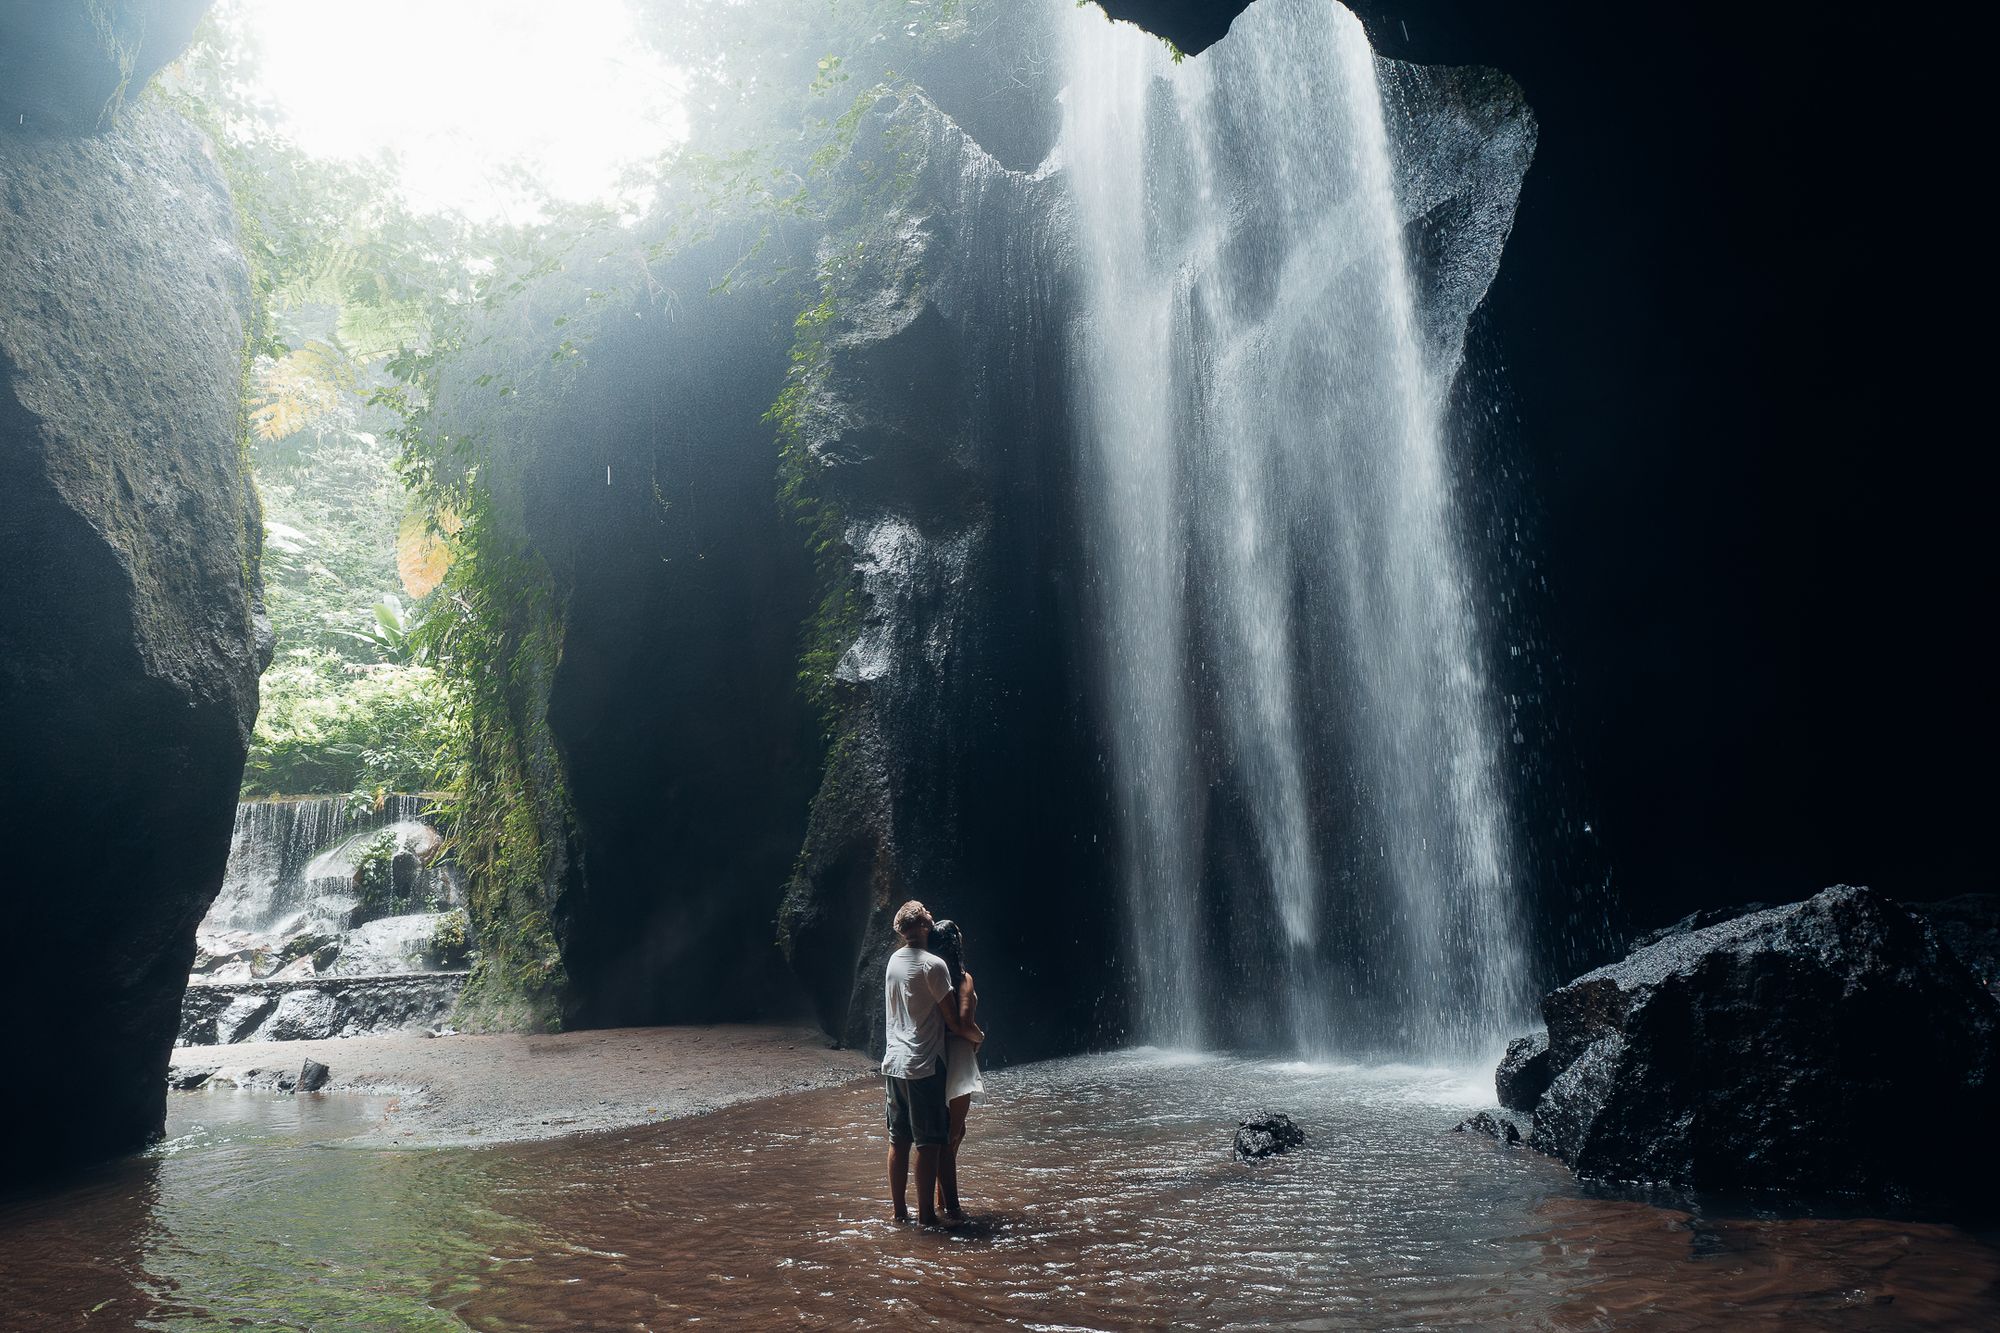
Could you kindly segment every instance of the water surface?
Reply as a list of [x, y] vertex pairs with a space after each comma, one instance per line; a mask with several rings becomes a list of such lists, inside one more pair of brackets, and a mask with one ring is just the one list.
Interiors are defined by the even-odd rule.
[[[570, 1328], [947, 1326], [1005, 1321], [1039, 1329], [1214, 1328], [1974, 1328], [2000, 1323], [2000, 1248], [1959, 1228], [1871, 1219], [1722, 1215], [1583, 1193], [1556, 1163], [1448, 1129], [1485, 1091], [1478, 1081], [1434, 1069], [1315, 1066], [1134, 1051], [1032, 1066], [992, 1076], [964, 1155], [970, 1227], [944, 1235], [896, 1227], [885, 1218], [879, 1091], [866, 1084], [783, 1097], [633, 1131], [489, 1149], [402, 1151], [337, 1146], [381, 1114], [380, 1102], [229, 1092], [175, 1095], [168, 1144], [59, 1193], [0, 1204], [0, 1311], [18, 1328], [566, 1329]], [[1235, 1118], [1266, 1105], [1290, 1111], [1313, 1135], [1306, 1152], [1257, 1165], [1232, 1162], [1227, 1149]]]

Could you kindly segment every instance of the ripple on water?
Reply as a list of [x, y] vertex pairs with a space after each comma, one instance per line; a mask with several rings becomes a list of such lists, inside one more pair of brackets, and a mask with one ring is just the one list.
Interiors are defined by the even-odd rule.
[[[2000, 1315], [2000, 1251], [1957, 1228], [1858, 1219], [1719, 1216], [1580, 1192], [1555, 1163], [1447, 1129], [1474, 1102], [1452, 1100], [1464, 1077], [1450, 1070], [1271, 1063], [1141, 1050], [994, 1073], [973, 1119], [962, 1167], [973, 1225], [944, 1235], [896, 1227], [885, 1219], [879, 1089], [866, 1085], [802, 1094], [625, 1132], [480, 1150], [327, 1150], [380, 1112], [355, 1100], [225, 1093], [176, 1096], [170, 1145], [56, 1194], [0, 1207], [0, 1305], [42, 1328], [114, 1326], [532, 1330], [656, 1326], [696, 1318], [721, 1326], [1014, 1323], [1031, 1328], [1209, 1327], [1378, 1328], [1481, 1327], [1991, 1327]], [[1268, 1104], [1291, 1112], [1313, 1136], [1306, 1152], [1252, 1165], [1227, 1155], [1235, 1120]]]

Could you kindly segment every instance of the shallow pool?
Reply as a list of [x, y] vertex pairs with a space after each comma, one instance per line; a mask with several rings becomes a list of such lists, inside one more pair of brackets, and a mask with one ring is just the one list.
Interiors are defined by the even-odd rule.
[[[10, 1328], [655, 1329], [696, 1321], [727, 1327], [944, 1326], [1008, 1321], [1043, 1330], [1152, 1327], [1435, 1328], [1990, 1327], [2000, 1323], [2000, 1247], [1959, 1228], [1876, 1219], [1719, 1213], [1581, 1191], [1559, 1165], [1449, 1128], [1491, 1095], [1482, 1078], [1431, 1069], [1293, 1064], [1141, 1051], [1052, 1062], [988, 1076], [989, 1100], [975, 1109], [961, 1173], [972, 1224], [954, 1233], [922, 1233], [887, 1221], [878, 1089], [865, 1085], [799, 1094], [633, 1131], [489, 1149], [403, 1151], [339, 1146], [382, 1113], [370, 1100], [217, 1091], [173, 1096], [166, 1144], [59, 1192], [0, 1203], [0, 1321]], [[1265, 1106], [1290, 1112], [1312, 1135], [1307, 1150], [1261, 1164], [1234, 1163], [1227, 1151], [1236, 1118]]]

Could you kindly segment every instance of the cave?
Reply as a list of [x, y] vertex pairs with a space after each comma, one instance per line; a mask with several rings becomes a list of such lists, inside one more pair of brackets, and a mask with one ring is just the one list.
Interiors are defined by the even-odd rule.
[[[1939, 251], [1936, 184], [1963, 174], [1964, 81], [1882, 69], [1862, 34], [1814, 16], [1516, 16], [1462, 1], [880, 0], [763, 8], [726, 0], [361, 4], [341, 15], [263, 0], [0, 4], [0, 714], [20, 1071], [70, 1103], [9, 1129], [0, 1178], [1, 1301], [55, 1323], [73, 1285], [112, 1320], [537, 1327], [705, 1314], [728, 1323], [892, 1323], [901, 1151], [971, 1257], [922, 1315], [1003, 1323], [1069, 1301], [1082, 1325], [1559, 1321], [1592, 1291], [1668, 1326], [1713, 1324], [1740, 1299], [1702, 1246], [1741, 1255], [1783, 1317], [1836, 1287], [1943, 1327], [1992, 1316], [1991, 1171], [1944, 1153], [2000, 1109], [2000, 913], [1969, 833], [1984, 810], [1976, 634], [1984, 473], [1937, 349], [1974, 345], [1972, 304], [1906, 261]], [[308, 1254], [351, 1271], [326, 1287], [240, 1271], [278, 1221], [215, 1203], [238, 1165], [261, 1198], [304, 1189], [321, 1144], [342, 1164]], [[955, 1140], [899, 1100], [944, 1073], [976, 1092], [962, 1215]], [[505, 1263], [516, 1233], [538, 1258], [518, 1275], [471, 1261], [418, 1225], [435, 1195]], [[777, 1173], [767, 1198], [726, 1167], [738, 1143]], [[735, 1208], [760, 1220], [727, 1259], [712, 1229]], [[103, 1274], [80, 1277], [72, 1234], [103, 1235]], [[1102, 1217], [1049, 1211], [1045, 1187], [1100, 1202]], [[609, 1254], [670, 1277], [601, 1284]], [[1402, 1289], [1371, 1254], [1420, 1253]], [[1310, 1238], [1270, 1272], [1272, 1229]], [[646, 1234], [607, 1198], [672, 1222]]]

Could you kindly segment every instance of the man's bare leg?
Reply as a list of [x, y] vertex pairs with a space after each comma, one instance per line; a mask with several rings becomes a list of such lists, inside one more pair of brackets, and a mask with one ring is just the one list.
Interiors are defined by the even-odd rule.
[[[919, 1204], [919, 1220], [922, 1225], [933, 1226], [939, 1224], [934, 1204], [939, 1160], [942, 1150], [941, 1145], [931, 1144], [916, 1146], [916, 1187]], [[898, 1188], [895, 1192], [898, 1200], [903, 1196]]]
[[[887, 1157], [887, 1170], [895, 1220], [906, 1223], [910, 1220], [906, 1200], [907, 1183], [911, 1144], [908, 1140], [892, 1141]], [[918, 1173], [919, 1189], [923, 1188], [922, 1150], [920, 1148]]]

